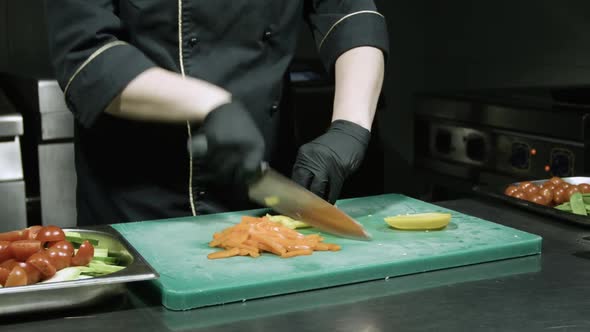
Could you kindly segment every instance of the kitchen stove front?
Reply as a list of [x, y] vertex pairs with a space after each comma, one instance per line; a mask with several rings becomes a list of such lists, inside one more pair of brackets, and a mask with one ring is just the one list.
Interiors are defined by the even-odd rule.
[[590, 106], [535, 99], [526, 99], [510, 97], [421, 95], [418, 99], [415, 117], [415, 165], [427, 186], [425, 197], [432, 200], [448, 199], [472, 196], [472, 187], [476, 185], [496, 185], [524, 180], [549, 178], [553, 176], [576, 176], [590, 173], [590, 164], [586, 141], [590, 139], [588, 117]]

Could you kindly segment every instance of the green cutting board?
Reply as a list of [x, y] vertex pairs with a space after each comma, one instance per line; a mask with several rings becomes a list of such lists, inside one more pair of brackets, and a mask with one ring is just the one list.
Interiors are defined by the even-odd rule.
[[[339, 244], [343, 249], [338, 252], [316, 252], [312, 255], [283, 259], [271, 254], [265, 254], [258, 258], [240, 257], [210, 261], [206, 256], [216, 249], [209, 248], [208, 243], [214, 233], [240, 222], [240, 215], [259, 215], [267, 210], [256, 210], [171, 219], [118, 224], [111, 226], [123, 235], [160, 274], [160, 278], [153, 282], [161, 293], [163, 306], [173, 310], [183, 310], [256, 298], [403, 275], [484, 262], [537, 254], [541, 252], [541, 237], [396, 194], [339, 200], [338, 207], [363, 224], [373, 237], [373, 241], [358, 241], [325, 235], [325, 242]], [[387, 216], [422, 212], [450, 212], [452, 216], [451, 223], [445, 229], [436, 231], [401, 231], [390, 228], [382, 219]], [[301, 233], [313, 233], [312, 228]]]

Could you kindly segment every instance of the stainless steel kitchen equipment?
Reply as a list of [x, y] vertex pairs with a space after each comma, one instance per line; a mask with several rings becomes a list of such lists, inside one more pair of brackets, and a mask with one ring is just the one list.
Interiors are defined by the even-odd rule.
[[41, 141], [38, 146], [39, 162], [39, 174], [42, 222], [45, 226], [50, 224], [65, 227], [71, 227], [76, 226], [76, 199], [75, 195], [76, 185], [76, 176], [74, 160], [73, 132], [74, 122], [73, 116], [66, 106], [63, 93], [55, 80], [40, 80], [37, 84], [38, 88], [39, 110], [41, 117]]
[[25, 186], [22, 163], [20, 137], [24, 134], [23, 120], [21, 115], [17, 113], [14, 107], [0, 89], [0, 211], [2, 211], [2, 219], [0, 222], [0, 232], [27, 227], [27, 223]]
[[590, 105], [556, 99], [550, 91], [536, 95], [505, 91], [501, 94], [476, 94], [422, 95], [417, 98], [415, 120], [416, 141], [415, 152], [417, 170], [431, 183], [429, 191], [433, 199], [441, 199], [470, 195], [473, 185], [503, 185], [521, 180], [531, 180], [547, 178], [552, 176], [569, 177], [590, 173], [590, 156], [586, 142], [590, 142]]
[[[41, 0], [26, 0], [24, 1], [0, 1], [0, 91], [4, 91], [13, 103], [16, 112], [22, 115], [27, 131], [21, 142], [24, 173], [26, 185], [28, 224], [53, 224], [64, 227], [76, 226], [75, 201], [76, 176], [74, 171], [73, 136], [73, 119], [64, 102], [62, 93], [54, 79], [54, 75], [50, 60], [44, 6]], [[0, 197], [0, 205], [7, 201]]]

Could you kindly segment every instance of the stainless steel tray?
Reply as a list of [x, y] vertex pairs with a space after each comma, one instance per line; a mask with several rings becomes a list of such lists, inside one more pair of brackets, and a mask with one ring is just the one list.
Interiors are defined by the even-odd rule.
[[[590, 226], [590, 216], [583, 216], [560, 210], [550, 207], [537, 204], [505, 195], [504, 191], [510, 184], [518, 186], [519, 182], [515, 182], [499, 186], [478, 185], [473, 188], [474, 191], [485, 196], [494, 198], [530, 211], [536, 212], [548, 217], [551, 217], [570, 222], [584, 226]], [[561, 178], [565, 181], [572, 184], [590, 183], [590, 177], [583, 177], [567, 177]], [[539, 180], [531, 180], [530, 182], [538, 185], [548, 180], [549, 179], [543, 179]]]
[[154, 279], [159, 277], [157, 273], [129, 243], [115, 230], [109, 226], [98, 226], [85, 228], [64, 228], [64, 231], [73, 231], [81, 234], [85, 237], [99, 241], [99, 246], [108, 248], [119, 256], [120, 264], [126, 267], [120, 271], [100, 277], [70, 281], [39, 284], [24, 286], [0, 288], [0, 316], [21, 313], [27, 313], [60, 309], [79, 308], [94, 304], [125, 291], [125, 283]]

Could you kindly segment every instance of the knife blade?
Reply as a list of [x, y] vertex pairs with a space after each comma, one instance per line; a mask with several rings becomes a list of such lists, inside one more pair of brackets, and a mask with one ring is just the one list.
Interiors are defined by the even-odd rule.
[[260, 172], [256, 175], [256, 179], [249, 184], [248, 191], [250, 199], [260, 204], [268, 207], [283, 215], [299, 220], [326, 232], [340, 236], [355, 239], [370, 240], [371, 236], [361, 225], [341, 210], [288, 178], [275, 171], [263, 162], [260, 168]]
[[[249, 176], [248, 187], [248, 195], [251, 200], [262, 205], [270, 208], [279, 213], [297, 220], [302, 221], [323, 231], [343, 237], [360, 240], [370, 240], [371, 236], [361, 224], [333, 205], [286, 177], [272, 169], [266, 162], [262, 162], [257, 172]], [[197, 156], [205, 156], [207, 151], [207, 141], [205, 135], [197, 135], [188, 141], [188, 148]]]

